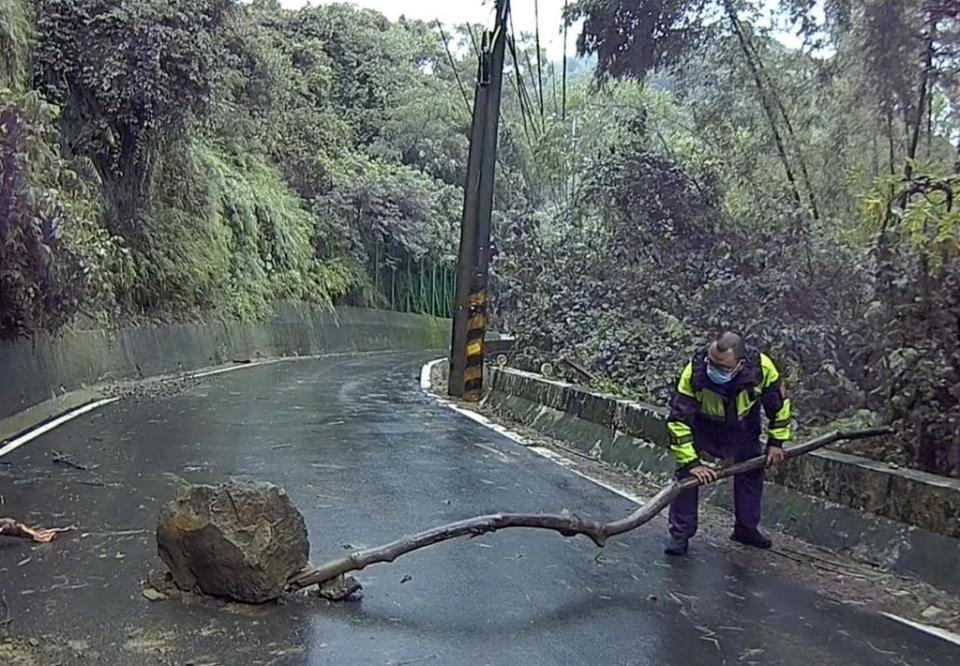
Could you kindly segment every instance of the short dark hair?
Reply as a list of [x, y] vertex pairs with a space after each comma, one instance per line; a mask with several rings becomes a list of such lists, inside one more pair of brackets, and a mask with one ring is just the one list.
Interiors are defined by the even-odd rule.
[[727, 331], [720, 334], [715, 341], [717, 351], [724, 353], [731, 349], [734, 353], [735, 357], [738, 361], [746, 358], [746, 346], [742, 336], [733, 332]]

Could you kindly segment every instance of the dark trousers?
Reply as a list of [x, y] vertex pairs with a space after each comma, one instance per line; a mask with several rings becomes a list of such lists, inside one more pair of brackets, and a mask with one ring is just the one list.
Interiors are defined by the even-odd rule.
[[[714, 433], [699, 433], [694, 429], [694, 445], [698, 453], [707, 453], [716, 458], [740, 462], [759, 455], [762, 450], [759, 436], [752, 433], [738, 433], [732, 437], [725, 437], [723, 432]], [[764, 474], [762, 469], [734, 475], [734, 499], [736, 530], [755, 530], [760, 522]], [[698, 525], [698, 512], [699, 488], [692, 488], [681, 495], [670, 505], [669, 512], [670, 534], [679, 538], [691, 538], [696, 533]], [[677, 477], [687, 476], [687, 472], [680, 472]]]

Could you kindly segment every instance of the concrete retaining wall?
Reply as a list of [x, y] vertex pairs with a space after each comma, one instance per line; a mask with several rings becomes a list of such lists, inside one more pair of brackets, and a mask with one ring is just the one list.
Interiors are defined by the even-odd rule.
[[448, 345], [449, 325], [446, 321], [426, 316], [353, 308], [339, 308], [334, 311], [322, 311], [294, 304], [278, 306], [270, 318], [261, 322], [232, 321], [132, 327], [113, 331], [94, 330], [70, 332], [61, 336], [0, 343], [0, 420], [64, 393], [109, 381], [174, 373], [245, 359], [358, 351], [442, 349]]
[[[946, 590], [960, 591], [960, 481], [909, 470], [898, 469], [872, 460], [830, 451], [818, 451], [795, 460], [769, 475], [765, 503], [765, 522], [808, 541], [876, 563], [900, 573], [916, 576]], [[493, 410], [610, 462], [667, 479], [675, 468], [666, 444], [665, 409], [596, 393], [565, 383], [505, 367], [491, 371], [486, 405]], [[703, 493], [706, 501], [730, 509], [729, 491], [722, 486]]]

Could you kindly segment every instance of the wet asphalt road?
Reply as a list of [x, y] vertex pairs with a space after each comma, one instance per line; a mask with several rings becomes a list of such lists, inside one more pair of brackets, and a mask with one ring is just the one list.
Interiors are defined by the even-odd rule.
[[[724, 664], [960, 664], [960, 653], [950, 644], [803, 589], [766, 566], [768, 553], [728, 553], [701, 543], [687, 560], [673, 561], [662, 556], [663, 522], [657, 522], [610, 545], [599, 561], [593, 544], [548, 533], [512, 531], [442, 545], [360, 573], [366, 595], [362, 603], [333, 605], [314, 599], [253, 608], [213, 601], [150, 603], [141, 594], [139, 582], [157, 562], [152, 530], [160, 505], [175, 494], [175, 475], [196, 482], [218, 482], [233, 476], [266, 480], [283, 485], [306, 516], [315, 562], [342, 554], [346, 546], [371, 546], [436, 523], [499, 510], [568, 510], [599, 517], [626, 514], [634, 505], [433, 402], [417, 386], [422, 356], [371, 355], [268, 365], [205, 379], [176, 396], [147, 401], [128, 399], [70, 423], [6, 457], [0, 466], [4, 513], [42, 524], [78, 524], [79, 530], [48, 546], [35, 547], [11, 540], [0, 542], [0, 581], [9, 607], [11, 635], [60, 647], [55, 660], [64, 663], [145, 664]], [[96, 469], [83, 471], [52, 463], [55, 450]]]

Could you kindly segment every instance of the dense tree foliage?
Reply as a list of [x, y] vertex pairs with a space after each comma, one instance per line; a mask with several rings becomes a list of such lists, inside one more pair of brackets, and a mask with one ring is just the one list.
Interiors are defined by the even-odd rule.
[[[776, 356], [791, 381], [804, 428], [883, 421], [897, 425], [899, 437], [866, 453], [943, 474], [960, 475], [960, 282], [958, 258], [960, 171], [960, 4], [954, 0], [792, 0], [773, 6], [758, 0], [580, 0], [569, 3], [568, 18], [582, 20], [578, 55], [565, 68], [539, 51], [537, 35], [510, 35], [496, 193], [493, 275], [498, 326], [519, 336], [522, 363], [585, 367], [605, 389], [662, 401], [686, 355], [721, 328], [734, 327]], [[480, 27], [463, 25], [452, 31], [338, 4], [288, 11], [275, 0], [0, 0], [0, 335], [15, 336], [62, 328], [79, 315], [109, 324], [135, 317], [181, 317], [204, 313], [256, 317], [279, 299], [368, 304], [449, 315]], [[774, 27], [798, 38], [801, 48], [785, 47]]]
[[[467, 120], [450, 80], [438, 74], [442, 43], [431, 29], [420, 23], [391, 24], [377, 13], [336, 5], [291, 12], [272, 1], [193, 0], [2, 0], [0, 18], [4, 46], [0, 69], [4, 199], [12, 212], [1, 219], [3, 336], [56, 329], [81, 312], [108, 322], [143, 316], [179, 316], [209, 312], [255, 317], [280, 298], [376, 304], [447, 313], [456, 221], [459, 217], [458, 177], [465, 158]], [[428, 112], [439, 120], [427, 129], [410, 120], [424, 117], [424, 89], [437, 92]]]
[[619, 139], [588, 171], [582, 196], [558, 220], [530, 220], [513, 228], [514, 256], [502, 261], [504, 319], [521, 337], [527, 362], [566, 358], [602, 377], [609, 388], [623, 387], [641, 397], [663, 399], [683, 358], [716, 331], [728, 327], [744, 331], [754, 344], [770, 350], [788, 370], [806, 427], [839, 421], [892, 421], [901, 433], [884, 447], [864, 451], [932, 471], [960, 476], [960, 310], [956, 288], [960, 127], [957, 111], [959, 2], [828, 2], [824, 21], [809, 2], [784, 3], [778, 17], [804, 39], [804, 49], [787, 49], [761, 27], [762, 3], [736, 1], [580, 0], [569, 14], [586, 20], [578, 48], [597, 57], [597, 75], [607, 91], [606, 103], [630, 86], [639, 89], [632, 142]]

